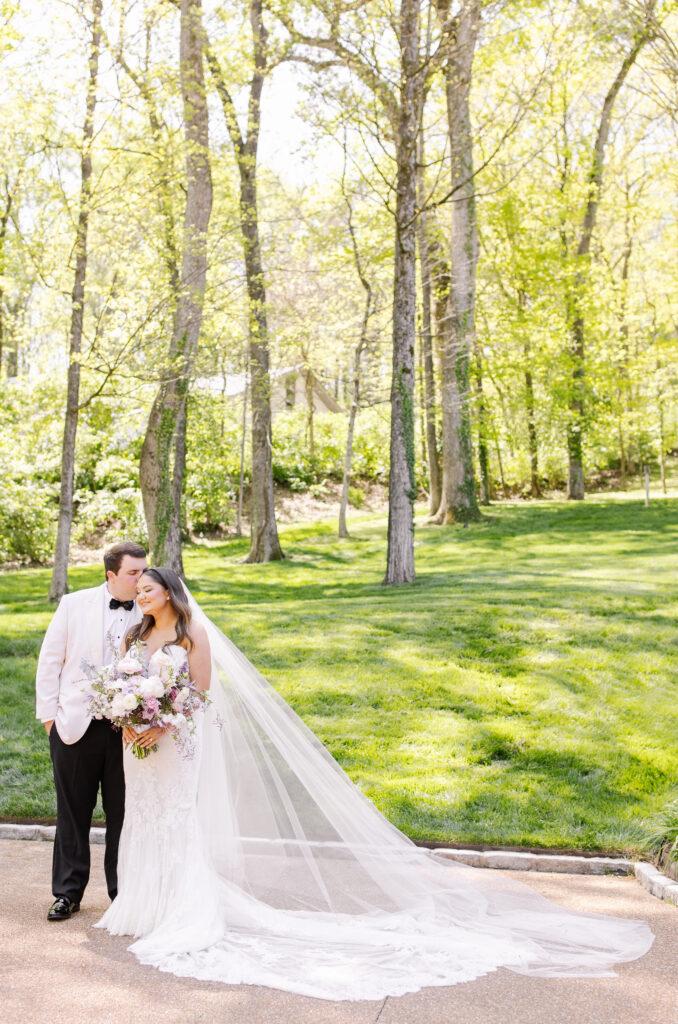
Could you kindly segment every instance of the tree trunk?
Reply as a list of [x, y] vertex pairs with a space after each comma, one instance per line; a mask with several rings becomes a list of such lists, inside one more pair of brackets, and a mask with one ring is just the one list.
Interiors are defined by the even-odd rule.
[[358, 349], [356, 348], [354, 367], [354, 390], [350, 408], [344, 466], [339, 515], [338, 534], [340, 538], [349, 538], [346, 520], [351, 474], [352, 451], [355, 422], [358, 410], [359, 394], [359, 382], [360, 360]]
[[[417, 220], [417, 236], [422, 296], [422, 318], [421, 341], [423, 362], [424, 401], [423, 401], [425, 446], [429, 478], [429, 512], [433, 516], [439, 508], [441, 497], [440, 467], [436, 431], [436, 408], [432, 334], [432, 286], [431, 263], [429, 244], [429, 219], [426, 212], [421, 212]], [[417, 174], [419, 208], [423, 211], [425, 202], [423, 127], [420, 127]]]
[[501, 455], [501, 448], [495, 422], [493, 422], [493, 434], [498, 465], [502, 493], [502, 497], [506, 498], [508, 493], [503, 468], [503, 463]]
[[570, 311], [570, 354], [572, 368], [570, 390], [569, 417], [567, 429], [568, 467], [568, 482], [567, 497], [571, 500], [584, 500], [583, 440], [585, 427], [585, 325], [583, 301], [583, 292], [587, 277], [587, 267], [592, 237], [596, 222], [602, 187], [605, 151], [610, 130], [613, 110], [619, 91], [643, 47], [653, 36], [654, 30], [651, 26], [656, 0], [649, 0], [643, 11], [644, 23], [636, 32], [630, 49], [605, 97], [592, 154], [588, 185], [588, 196], [576, 253], [577, 260], [572, 291], [569, 299]]
[[474, 369], [478, 429], [478, 458], [481, 476], [480, 483], [480, 504], [486, 506], [490, 504], [491, 496], [491, 487], [489, 475], [488, 449], [487, 438], [487, 413], [482, 378], [482, 361], [478, 345], [475, 346]]
[[625, 222], [625, 242], [622, 255], [621, 288], [619, 317], [620, 325], [621, 358], [618, 364], [617, 385], [618, 419], [617, 423], [620, 454], [620, 472], [622, 485], [625, 485], [628, 470], [624, 431], [623, 413], [626, 402], [628, 383], [628, 367], [629, 327], [627, 315], [628, 283], [630, 262], [633, 245], [633, 237], [630, 232], [629, 221], [629, 186], [627, 181], [626, 199], [627, 203]]
[[393, 319], [393, 342], [387, 567], [383, 583], [389, 585], [411, 582], [415, 579], [413, 503], [416, 497], [414, 427], [414, 355], [416, 326], [415, 229], [416, 207], [416, 137], [420, 121], [421, 77], [419, 46], [419, 0], [401, 0], [399, 25], [401, 60], [401, 83], [396, 136], [397, 176]]
[[101, 41], [101, 22], [102, 0], [92, 0], [92, 33], [89, 60], [89, 75], [81, 157], [81, 173], [80, 204], [75, 246], [75, 266], [69, 346], [69, 359], [66, 409], [62, 447], [59, 516], [49, 597], [50, 601], [58, 601], [68, 591], [68, 560], [73, 514], [73, 501], [76, 435], [78, 422], [80, 382], [80, 356], [82, 344], [87, 258], [87, 234], [91, 199], [92, 159], [92, 146]]
[[528, 444], [530, 459], [530, 486], [531, 496], [535, 498], [541, 498], [541, 489], [539, 475], [538, 452], [538, 443], [535, 418], [535, 405], [533, 379], [530, 367], [530, 351], [529, 340], [524, 342], [525, 369], [524, 373], [528, 436]]
[[[360, 403], [360, 383], [362, 354], [367, 345], [369, 322], [372, 315], [373, 297], [372, 287], [364, 272], [353, 222], [351, 203], [345, 188], [344, 175], [342, 172], [342, 190], [348, 210], [348, 226], [356, 270], [365, 294], [365, 304], [359, 341], [354, 351], [350, 408], [339, 514], [338, 533], [339, 538], [349, 538], [346, 520], [351, 474], [352, 453], [355, 423]], [[344, 169], [346, 164], [346, 152], [345, 150]]]
[[140, 481], [154, 564], [167, 564], [181, 574], [181, 494], [183, 485], [186, 395], [199, 339], [207, 269], [207, 235], [212, 203], [212, 188], [209, 159], [208, 114], [203, 74], [201, 0], [181, 0], [180, 72], [183, 102], [186, 149], [186, 201], [180, 282], [168, 355], [168, 373], [158, 390], [150, 414], [140, 460]]
[[314, 375], [306, 358], [305, 379], [305, 393], [307, 405], [307, 416], [308, 438], [309, 453], [312, 459], [315, 453], [314, 428]]
[[240, 451], [240, 463], [237, 512], [236, 537], [242, 537], [243, 502], [244, 492], [244, 480], [245, 454], [247, 423], [247, 405], [249, 385], [249, 367], [246, 362], [245, 375], [245, 387], [243, 393], [242, 428]]
[[4, 288], [3, 288], [5, 269], [5, 251], [7, 227], [11, 212], [13, 197], [10, 189], [8, 177], [6, 176], [6, 193], [4, 199], [4, 204], [0, 218], [0, 375], [2, 371], [4, 360], [5, 334], [4, 311]]
[[366, 292], [365, 307], [359, 342], [354, 351], [352, 382], [352, 395], [350, 408], [341, 495], [338, 528], [338, 537], [343, 538], [349, 538], [346, 520], [351, 474], [352, 451], [355, 425], [360, 399], [360, 374], [362, 353], [367, 343], [367, 336], [369, 321], [372, 311], [372, 292], [370, 284], [363, 276], [356, 248], [354, 248], [360, 278]]
[[[471, 126], [469, 99], [474, 51], [480, 24], [481, 0], [463, 0], [458, 14], [447, 31], [447, 61], [445, 65], [445, 77], [450, 149], [451, 183], [453, 193], [451, 245], [450, 251], [451, 283], [448, 301], [448, 314], [441, 346], [443, 479], [441, 500], [436, 516], [438, 523], [474, 521], [480, 518], [476, 495], [472, 451], [470, 405], [470, 357], [475, 339], [475, 293], [478, 246]], [[450, 7], [446, 0], [438, 0], [438, 9], [444, 21]]]
[[275, 514], [272, 466], [272, 442], [269, 357], [265, 288], [259, 241], [255, 174], [254, 165], [241, 169], [241, 222], [243, 235], [249, 306], [249, 358], [251, 385], [252, 453], [250, 522], [251, 526], [250, 547], [246, 562], [257, 563], [283, 559], [284, 555], [279, 542]]
[[220, 63], [210, 48], [206, 49], [207, 60], [221, 101], [230, 138], [235, 152], [240, 182], [240, 217], [249, 308], [249, 348], [251, 420], [252, 424], [252, 456], [250, 519], [250, 549], [245, 562], [256, 563], [282, 559], [284, 555], [280, 546], [275, 515], [272, 463], [272, 439], [270, 394], [269, 349], [265, 286], [258, 227], [257, 176], [257, 159], [261, 114], [261, 96], [268, 67], [267, 43], [268, 33], [263, 23], [261, 0], [251, 0], [249, 10], [253, 44], [253, 66], [248, 99], [247, 135], [243, 137], [239, 124], [235, 105], [228, 89]]

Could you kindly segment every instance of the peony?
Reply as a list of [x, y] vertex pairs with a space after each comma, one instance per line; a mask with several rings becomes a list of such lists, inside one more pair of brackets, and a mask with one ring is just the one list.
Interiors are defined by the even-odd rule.
[[163, 650], [159, 650], [154, 655], [153, 659], [159, 675], [163, 682], [168, 682], [171, 678], [174, 667], [174, 663], [171, 657]]
[[[112, 716], [116, 718], [124, 715], [127, 709], [125, 703], [126, 697], [121, 694], [116, 695], [111, 703], [111, 708], [110, 708]], [[135, 703], [136, 705], [136, 698]]]
[[117, 665], [117, 669], [118, 671], [127, 675], [137, 674], [143, 671], [143, 665], [139, 660], [131, 655], [126, 655], [125, 657], [121, 658]]
[[159, 698], [164, 695], [165, 689], [161, 679], [158, 675], [154, 675], [139, 681], [138, 689], [143, 698], [151, 697]]

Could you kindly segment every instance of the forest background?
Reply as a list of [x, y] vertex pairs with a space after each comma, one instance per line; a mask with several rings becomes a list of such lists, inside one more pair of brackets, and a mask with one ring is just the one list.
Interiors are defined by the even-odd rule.
[[[666, 455], [676, 447], [676, 129], [678, 57], [672, 35], [676, 4], [647, 2], [505, 2], [391, 6], [380, 2], [235, 5], [149, 2], [2, 4], [0, 194], [0, 334], [3, 491], [0, 497], [0, 559], [12, 564], [50, 560], [60, 519], [62, 571], [51, 596], [62, 594], [70, 541], [98, 546], [121, 535], [148, 540], [161, 560], [180, 562], [180, 549], [158, 524], [169, 506], [179, 515], [181, 536], [224, 535], [241, 527], [253, 506], [257, 532], [273, 531], [269, 547], [250, 547], [252, 561], [277, 557], [272, 485], [338, 498], [352, 433], [347, 499], [359, 506], [374, 483], [389, 488], [389, 449], [399, 457], [388, 499], [407, 546], [414, 499], [427, 500], [438, 523], [478, 518], [478, 504], [500, 496], [584, 495], [585, 489], [624, 480], [647, 464], [664, 479]], [[203, 14], [193, 63], [204, 110], [204, 138], [193, 135], [186, 100], [191, 59], [178, 60], [182, 18]], [[299, 398], [269, 418], [276, 373], [300, 373], [308, 396], [317, 381], [344, 412], [319, 412]], [[211, 195], [203, 228], [189, 225], [191, 196], [200, 190], [200, 159]], [[187, 347], [176, 322], [188, 291], [199, 297]], [[185, 277], [185, 260], [202, 244], [204, 283]], [[163, 479], [173, 489], [164, 513], [157, 508]], [[412, 561], [391, 582], [413, 577]]]

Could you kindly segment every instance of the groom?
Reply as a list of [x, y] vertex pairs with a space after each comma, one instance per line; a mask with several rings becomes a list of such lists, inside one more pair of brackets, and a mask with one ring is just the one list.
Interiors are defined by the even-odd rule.
[[142, 618], [135, 601], [137, 580], [147, 564], [145, 549], [136, 543], [125, 541], [112, 546], [104, 555], [106, 582], [100, 586], [64, 595], [46, 632], [39, 657], [36, 679], [36, 716], [44, 723], [49, 739], [57, 801], [57, 821], [53, 856], [52, 889], [55, 900], [48, 913], [48, 921], [66, 920], [78, 910], [90, 873], [89, 830], [100, 786], [106, 823], [105, 875], [110, 899], [117, 894], [117, 857], [124, 812], [124, 782], [121, 735], [106, 719], [94, 720], [88, 716], [82, 659], [95, 666], [110, 664], [126, 633]]

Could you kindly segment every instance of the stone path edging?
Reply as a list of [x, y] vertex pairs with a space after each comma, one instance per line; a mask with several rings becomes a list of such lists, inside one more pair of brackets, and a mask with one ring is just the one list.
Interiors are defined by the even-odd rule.
[[[0, 823], [0, 839], [44, 841], [53, 842], [55, 835], [55, 825], [27, 825]], [[89, 842], [94, 845], [103, 845], [105, 840], [105, 829], [95, 827], [90, 829]]]
[[593, 857], [559, 854], [545, 854], [515, 851], [482, 851], [436, 848], [436, 855], [475, 867], [491, 868], [505, 870], [525, 870], [580, 874], [602, 875], [607, 874], [626, 875], [634, 873], [634, 862], [627, 859], [603, 856]]
[[653, 865], [642, 862], [637, 862], [634, 869], [635, 875], [643, 887], [654, 896], [678, 906], [678, 883], [665, 875]]
[[605, 857], [586, 857], [571, 855], [526, 853], [515, 851], [485, 851], [446, 849], [437, 848], [435, 854], [470, 866], [498, 869], [553, 872], [594, 875], [614, 874], [619, 875], [633, 874], [643, 887], [655, 897], [678, 906], [678, 883], [665, 875], [653, 865], [643, 862], [634, 862], [623, 858]]
[[[665, 875], [654, 866], [644, 862], [634, 862], [623, 858], [607, 857], [586, 857], [574, 855], [529, 853], [514, 851], [484, 851], [437, 848], [431, 852], [435, 856], [475, 867], [509, 870], [534, 871], [594, 875], [614, 874], [619, 875], [633, 874], [643, 887], [655, 897], [678, 906], [678, 883]], [[0, 823], [0, 839], [44, 841], [54, 842], [55, 826], [10, 824]], [[104, 843], [105, 829], [95, 827], [90, 830], [90, 844], [100, 845]]]

